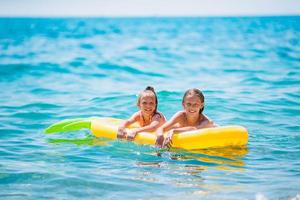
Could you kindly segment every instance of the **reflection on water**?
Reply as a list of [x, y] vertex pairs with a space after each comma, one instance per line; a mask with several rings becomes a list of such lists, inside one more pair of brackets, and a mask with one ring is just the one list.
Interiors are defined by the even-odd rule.
[[[110, 151], [113, 147], [114, 151], [119, 152], [116, 159], [130, 158], [134, 160], [133, 165], [125, 171], [127, 179], [135, 182], [159, 185], [170, 186], [168, 190], [181, 188], [185, 188], [187, 193], [192, 197], [199, 198], [219, 198], [215, 191], [223, 192], [230, 191], [246, 191], [245, 186], [237, 183], [233, 184], [227, 184], [229, 178], [224, 178], [224, 173], [240, 174], [243, 173], [246, 165], [244, 159], [248, 152], [248, 147], [230, 147], [214, 149], [202, 149], [189, 151], [181, 149], [160, 149], [147, 145], [138, 145], [132, 142], [120, 140], [111, 140], [95, 138], [93, 135], [88, 135], [84, 138], [77, 139], [69, 138], [57, 138], [47, 139], [50, 144], [63, 144], [68, 143], [76, 145], [96, 146], [102, 148], [97, 150], [104, 152], [110, 157], [113, 153], [115, 157], [117, 155]], [[157, 175], [158, 173], [163, 174], [163, 178]], [[187, 191], [191, 188], [190, 192]]]
[[[187, 151], [180, 149], [171, 149], [170, 151], [166, 151], [160, 150], [160, 154], [161, 160], [152, 162], [153, 161], [142, 162], [140, 161], [136, 162], [136, 166], [140, 167], [142, 169], [148, 169], [143, 176], [138, 176], [137, 179], [142, 180], [153, 180], [151, 173], [152, 170], [157, 169], [161, 171], [166, 171], [167, 174], [171, 173], [176, 176], [169, 176], [171, 184], [175, 185], [179, 187], [203, 187], [206, 189], [213, 187], [222, 188], [215, 183], [211, 185], [206, 183], [204, 184], [205, 179], [202, 174], [207, 171], [214, 170], [222, 172], [242, 172], [246, 164], [243, 159], [248, 153], [248, 149], [245, 147], [226, 147], [228, 148], [212, 149], [207, 149], [199, 150]], [[184, 178], [175, 179], [170, 177], [181, 177], [184, 176]], [[215, 179], [220, 179], [220, 175], [216, 175]], [[179, 181], [181, 180], [186, 180], [183, 182]], [[207, 191], [203, 193], [203, 194], [207, 194]], [[152, 155], [154, 156], [154, 152]]]
[[186, 151], [177, 149], [172, 151], [175, 152], [171, 155], [171, 159], [184, 161], [193, 160], [200, 161], [200, 164], [204, 163], [205, 167], [207, 165], [211, 167], [221, 167], [218, 165], [222, 165], [222, 168], [227, 169], [229, 168], [227, 167], [239, 167], [241, 170], [245, 165], [243, 158], [248, 152], [248, 151], [247, 147], [225, 147], [227, 148], [209, 149], [203, 149]]
[[[230, 147], [214, 149], [202, 149], [189, 151], [181, 149], [158, 149], [152, 146], [146, 145], [139, 145], [132, 142], [121, 140], [111, 140], [96, 138], [90, 134], [85, 137], [80, 139], [66, 138], [57, 138], [47, 139], [50, 144], [64, 144], [68, 143], [76, 145], [95, 146], [97, 150], [104, 153], [110, 157], [114, 157], [118, 160], [129, 158], [134, 161], [130, 167], [125, 167], [124, 175], [126, 180], [151, 185], [160, 185], [165, 187], [164, 190], [170, 190], [183, 189], [193, 198], [220, 198], [216, 192], [225, 193], [229, 191], [246, 191], [246, 186], [242, 185], [237, 182], [233, 184], [228, 184], [229, 179], [224, 177], [224, 173], [229, 174], [244, 174], [246, 164], [244, 159], [248, 152], [248, 147]], [[159, 173], [163, 176], [158, 176]]]
[[108, 140], [99, 139], [91, 136], [88, 136], [84, 138], [52, 138], [48, 139], [48, 142], [51, 144], [57, 144], [68, 143], [77, 145], [81, 145], [98, 146], [104, 146], [108, 145]]
[[194, 153], [190, 156], [195, 159], [200, 159], [200, 161], [218, 164], [227, 165], [234, 167], [244, 167], [245, 165], [244, 160], [243, 162], [243, 157], [247, 155], [248, 151], [248, 147], [227, 147], [225, 148], [216, 149], [212, 149], [196, 150], [190, 152]]
[[[179, 190], [185, 188], [193, 188], [193, 190], [188, 193], [189, 197], [196, 198], [220, 199], [221, 197], [218, 193], [234, 191], [247, 191], [246, 186], [242, 185], [237, 182], [233, 184], [228, 184], [228, 178], [224, 177], [224, 173], [229, 174], [243, 174], [246, 164], [244, 160], [245, 157], [248, 153], [248, 147], [225, 147], [227, 148], [211, 149], [207, 149], [188, 151], [181, 149], [171, 149], [168, 151], [160, 150], [160, 156], [157, 156], [162, 160], [153, 162], [150, 161], [136, 162], [136, 166], [139, 168], [136, 172], [134, 179], [137, 180], [152, 183], [156, 183], [169, 186]], [[164, 175], [164, 179], [159, 179], [156, 177], [157, 171]], [[153, 156], [157, 154], [152, 153]], [[233, 175], [232, 179], [235, 179]]]
[[[166, 158], [173, 161], [178, 160], [176, 161], [183, 162], [187, 162], [191, 161], [191, 163], [187, 163], [186, 169], [192, 170], [199, 171], [203, 170], [208, 167], [213, 167], [217, 169], [226, 170], [241, 170], [245, 165], [243, 158], [248, 152], [248, 147], [225, 147], [227, 148], [209, 149], [189, 150], [189, 151], [181, 149], [171, 149], [168, 151], [155, 149], [156, 151], [149, 154], [155, 155]], [[100, 139], [89, 135], [84, 138], [75, 139], [71, 138], [54, 138], [48, 139], [48, 143], [55, 144], [69, 143], [77, 145], [102, 146], [107, 146], [111, 140], [105, 139]], [[137, 162], [137, 166], [144, 166], [161, 167], [162, 163], [160, 162], [152, 162]]]

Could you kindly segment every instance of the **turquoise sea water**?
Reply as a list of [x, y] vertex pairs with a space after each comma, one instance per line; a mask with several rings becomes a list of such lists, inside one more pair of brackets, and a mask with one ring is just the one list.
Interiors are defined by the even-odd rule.
[[[300, 199], [300, 17], [251, 17], [247, 18], [78, 18], [69, 19], [0, 18], [0, 199], [206, 199]], [[184, 90], [195, 87], [203, 90], [206, 100], [205, 114], [221, 125], [237, 124], [245, 126], [249, 131], [249, 143], [247, 148], [232, 148], [204, 150], [193, 152], [177, 151], [163, 152], [161, 156], [157, 156], [155, 147], [138, 145], [123, 141], [109, 141], [93, 138], [87, 130], [45, 136], [43, 130], [52, 123], [65, 119], [92, 116], [126, 118], [136, 111], [136, 94], [148, 85], [155, 86], [159, 97], [159, 109], [169, 118], [181, 108], [181, 100]]]

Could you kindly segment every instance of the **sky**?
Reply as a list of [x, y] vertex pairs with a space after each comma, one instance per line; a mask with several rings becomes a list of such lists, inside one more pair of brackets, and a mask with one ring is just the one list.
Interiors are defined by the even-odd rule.
[[37, 17], [47, 17], [76, 16], [82, 17], [85, 16], [102, 16], [107, 17], [116, 16], [120, 17], [143, 16], [255, 16], [300, 15], [300, 0], [0, 0], [0, 16], [5, 17], [20, 17], [24, 16]]

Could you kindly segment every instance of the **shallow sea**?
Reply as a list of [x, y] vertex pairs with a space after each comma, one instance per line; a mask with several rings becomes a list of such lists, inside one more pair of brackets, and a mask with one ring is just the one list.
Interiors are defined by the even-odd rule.
[[[300, 16], [288, 17], [178, 18], [0, 18], [0, 199], [190, 199], [284, 199], [295, 200], [300, 198]], [[245, 148], [232, 148], [201, 150], [193, 152], [178, 150], [164, 151], [161, 156], [157, 156], [155, 147], [138, 145], [123, 141], [109, 141], [92, 137], [88, 130], [50, 135], [44, 135], [43, 130], [52, 123], [65, 119], [93, 116], [127, 118], [136, 110], [136, 95], [148, 85], [154, 86], [159, 96], [159, 110], [169, 118], [181, 109], [181, 99], [185, 90], [196, 87], [203, 91], [206, 99], [205, 114], [221, 125], [238, 124], [246, 127], [249, 132], [249, 145]]]

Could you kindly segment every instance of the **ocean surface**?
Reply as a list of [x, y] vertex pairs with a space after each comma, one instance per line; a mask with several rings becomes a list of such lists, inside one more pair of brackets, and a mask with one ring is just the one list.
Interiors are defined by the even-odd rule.
[[[179, 18], [0, 18], [0, 199], [213, 199], [300, 200], [300, 16], [285, 17]], [[179, 150], [162, 151], [161, 156], [157, 156], [158, 149], [152, 146], [144, 146], [124, 141], [111, 141], [95, 138], [86, 130], [46, 135], [43, 130], [53, 123], [65, 119], [93, 116], [127, 118], [137, 110], [136, 105], [137, 94], [149, 84], [156, 89], [159, 99], [159, 110], [169, 118], [176, 112], [182, 109], [181, 102], [184, 91], [190, 88], [200, 88], [206, 97], [204, 113], [220, 125], [244, 125], [250, 133], [248, 147], [200, 150], [191, 152]]]

